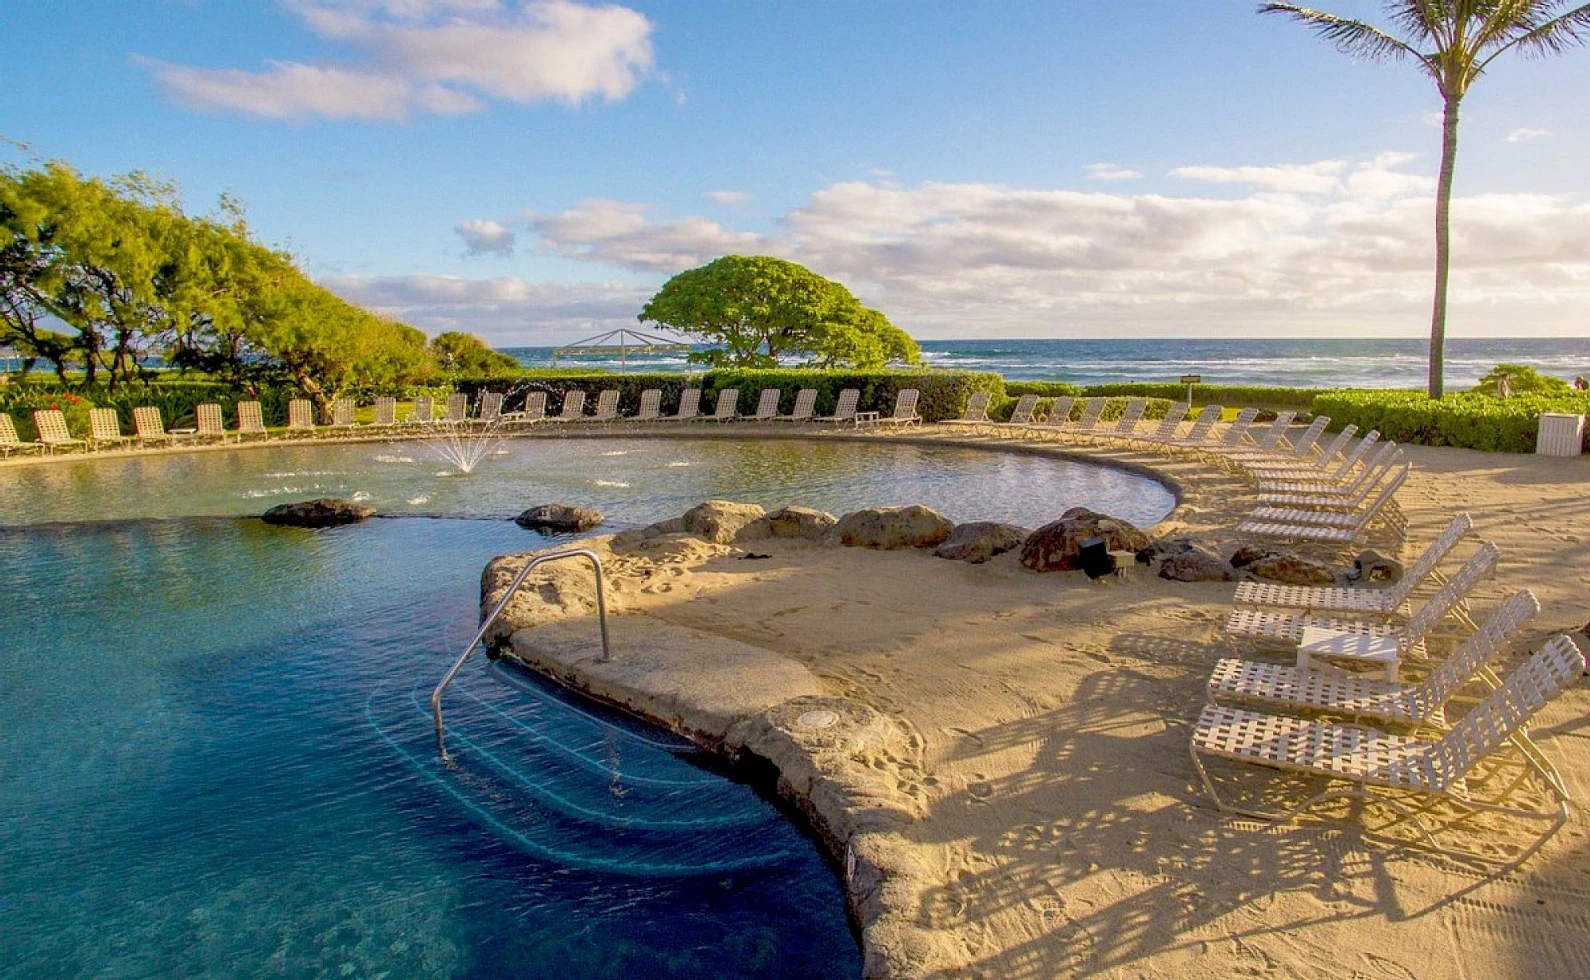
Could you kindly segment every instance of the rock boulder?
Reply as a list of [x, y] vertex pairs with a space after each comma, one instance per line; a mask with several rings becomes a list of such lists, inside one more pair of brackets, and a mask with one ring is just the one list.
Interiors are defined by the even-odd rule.
[[335, 498], [323, 498], [314, 500], [283, 504], [271, 508], [262, 515], [262, 520], [268, 524], [314, 528], [328, 527], [360, 522], [371, 517], [377, 512], [372, 508]]
[[722, 544], [768, 537], [770, 533], [765, 510], [760, 505], [719, 500], [709, 500], [692, 508], [683, 515], [683, 531], [714, 543]]
[[1332, 569], [1322, 562], [1291, 552], [1269, 552], [1243, 566], [1246, 571], [1258, 578], [1295, 585], [1328, 586], [1335, 584], [1336, 576]]
[[1385, 556], [1373, 550], [1366, 550], [1358, 556], [1348, 577], [1355, 581], [1363, 583], [1375, 582], [1393, 584], [1401, 580], [1403, 573], [1403, 567], [1400, 562]]
[[834, 515], [810, 508], [798, 506], [787, 506], [768, 515], [767, 520], [771, 536], [778, 538], [794, 538], [816, 540], [823, 538], [838, 522]]
[[937, 546], [948, 538], [954, 526], [947, 518], [924, 506], [913, 505], [901, 507], [868, 508], [848, 514], [839, 520], [834, 530], [841, 543], [848, 547], [865, 547], [888, 550], [906, 548], [929, 548]]
[[1233, 570], [1230, 564], [1217, 553], [1202, 547], [1189, 545], [1185, 550], [1164, 556], [1159, 562], [1158, 577], [1169, 580], [1187, 582], [1214, 581], [1230, 581], [1233, 577]]
[[1105, 540], [1108, 550], [1142, 551], [1150, 546], [1150, 540], [1145, 533], [1128, 522], [1091, 511], [1085, 508], [1077, 507], [1066, 511], [1059, 520], [1039, 528], [1026, 538], [1022, 546], [1021, 561], [1024, 566], [1035, 571], [1073, 570], [1079, 568], [1078, 560], [1079, 542], [1099, 536]]
[[559, 503], [539, 505], [526, 510], [515, 518], [515, 522], [525, 528], [546, 532], [575, 532], [587, 530], [600, 525], [604, 519], [604, 515], [592, 509], [571, 506]]
[[994, 556], [1018, 548], [1029, 534], [1031, 530], [1014, 525], [994, 522], [972, 522], [956, 526], [946, 540], [936, 547], [934, 553], [937, 557], [974, 563], [984, 563]]

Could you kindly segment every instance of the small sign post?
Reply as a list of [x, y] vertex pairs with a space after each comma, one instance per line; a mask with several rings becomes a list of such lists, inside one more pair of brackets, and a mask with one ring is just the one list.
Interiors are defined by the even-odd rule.
[[1187, 403], [1191, 408], [1193, 400], [1193, 386], [1202, 383], [1201, 375], [1197, 374], [1184, 374], [1180, 379], [1181, 383], [1187, 386]]

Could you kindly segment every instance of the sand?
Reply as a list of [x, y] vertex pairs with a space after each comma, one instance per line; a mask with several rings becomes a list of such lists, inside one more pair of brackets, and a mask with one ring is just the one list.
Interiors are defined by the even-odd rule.
[[[599, 542], [612, 574], [616, 666], [590, 663], [590, 620], [523, 629], [513, 643], [567, 679], [731, 750], [763, 753], [786, 769], [785, 790], [799, 801], [844, 864], [870, 974], [1039, 978], [1059, 976], [1590, 977], [1590, 823], [1581, 811], [1519, 870], [1472, 866], [1365, 838], [1365, 815], [1345, 812], [1279, 827], [1220, 815], [1201, 792], [1186, 749], [1212, 663], [1235, 650], [1220, 635], [1234, 585], [1166, 582], [1140, 571], [1125, 581], [1089, 582], [1081, 573], [1031, 573], [1010, 553], [981, 566], [941, 560], [921, 551], [882, 552], [785, 539], [727, 546], [675, 536], [638, 550]], [[1459, 509], [1471, 512], [1480, 536], [1500, 546], [1505, 562], [1473, 603], [1481, 617], [1515, 589], [1533, 588], [1544, 607], [1527, 640], [1570, 629], [1589, 651], [1582, 630], [1590, 616], [1590, 461], [1413, 447], [1414, 474], [1398, 498], [1407, 531], [1402, 557], [1410, 560]], [[1253, 500], [1250, 486], [1202, 464], [1107, 452], [1119, 461], [1164, 468], [1183, 504], [1155, 533], [1190, 532], [1231, 546], [1228, 530]], [[691, 658], [667, 666], [650, 654], [646, 681], [626, 672], [648, 657], [643, 637], [661, 629], [690, 631], [759, 652], [699, 666], [734, 688], [740, 726], [692, 717]], [[1590, 793], [1590, 694], [1583, 681], [1540, 716], [1533, 734], [1578, 799]], [[802, 745], [791, 715], [757, 716], [784, 701], [806, 710], [825, 699], [857, 707], [857, 726], [833, 743]], [[1529, 825], [1507, 824], [1483, 833], [1458, 829], [1465, 845], [1528, 842]], [[544, 600], [560, 593], [551, 587], [519, 611], [518, 626], [562, 619]], [[1398, 555], [1397, 534], [1382, 529], [1372, 543]], [[654, 687], [655, 675], [672, 671], [665, 693]]]

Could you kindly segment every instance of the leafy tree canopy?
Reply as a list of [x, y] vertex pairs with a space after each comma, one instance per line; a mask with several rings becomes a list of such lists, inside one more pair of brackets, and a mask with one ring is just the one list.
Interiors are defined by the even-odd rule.
[[521, 369], [517, 359], [493, 349], [478, 337], [462, 332], [443, 332], [430, 340], [430, 351], [438, 367], [443, 373], [453, 376], [488, 376], [505, 373], [518, 373]]
[[1519, 364], [1503, 363], [1498, 365], [1481, 378], [1473, 391], [1500, 398], [1500, 382], [1505, 378], [1512, 394], [1519, 394], [1532, 392], [1550, 394], [1571, 391], [1570, 383], [1560, 378], [1542, 374], [1532, 367]]
[[715, 345], [712, 349], [689, 355], [692, 361], [715, 366], [776, 368], [788, 358], [819, 367], [879, 368], [891, 361], [919, 364], [920, 354], [917, 344], [878, 311], [863, 307], [848, 289], [797, 264], [772, 257], [730, 255], [671, 277], [637, 316]]
[[141, 373], [140, 357], [162, 351], [178, 368], [198, 368], [237, 382], [270, 372], [289, 375], [305, 393], [325, 404], [349, 383], [424, 382], [436, 368], [421, 332], [350, 305], [308, 279], [287, 254], [267, 248], [252, 237], [236, 200], [222, 197], [217, 218], [187, 216], [173, 186], [134, 173], [108, 181], [80, 175], [66, 162], [52, 161], [30, 170], [0, 166], [0, 340], [21, 352], [50, 359], [64, 381], [67, 361], [83, 364], [90, 385], [100, 369], [108, 369], [112, 387]]

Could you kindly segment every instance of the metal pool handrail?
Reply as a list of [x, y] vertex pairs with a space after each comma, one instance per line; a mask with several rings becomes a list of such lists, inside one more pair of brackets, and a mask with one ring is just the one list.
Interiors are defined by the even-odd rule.
[[601, 645], [601, 663], [610, 660], [609, 642], [605, 612], [605, 597], [601, 562], [597, 554], [587, 549], [572, 549], [538, 556], [530, 560], [512, 581], [496, 606], [486, 618], [473, 638], [447, 672], [433, 692], [430, 699], [435, 724], [438, 749], [442, 761], [446, 763], [450, 761], [445, 742], [441, 700], [445, 691], [462, 668], [476, 646], [480, 644], [488, 631], [532, 570], [543, 563], [570, 558], [585, 558], [591, 563], [595, 575], [597, 606]]

